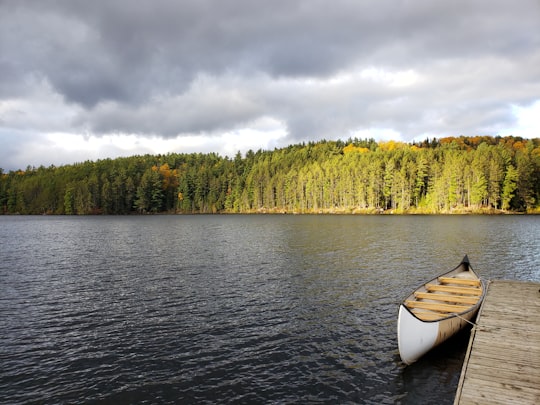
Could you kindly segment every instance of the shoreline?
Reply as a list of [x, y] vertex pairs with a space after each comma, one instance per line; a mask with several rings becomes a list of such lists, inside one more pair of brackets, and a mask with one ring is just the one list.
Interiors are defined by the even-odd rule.
[[104, 214], [100, 213], [78, 214], [62, 214], [50, 213], [34, 214], [6, 213], [0, 214], [0, 216], [137, 216], [184, 215], [188, 216], [197, 215], [309, 215], [319, 215], [328, 216], [335, 215], [374, 216], [378, 215], [393, 216], [489, 216], [540, 215], [540, 209], [529, 210], [525, 212], [519, 211], [510, 211], [491, 209], [468, 209], [461, 208], [435, 212], [415, 209], [404, 211], [397, 210], [367, 209], [335, 209], [313, 210], [296, 210], [290, 211], [279, 209], [260, 209], [241, 212], [229, 212], [225, 211], [215, 212], [185, 212], [177, 211], [149, 212], [143, 213], [133, 212], [126, 214]]

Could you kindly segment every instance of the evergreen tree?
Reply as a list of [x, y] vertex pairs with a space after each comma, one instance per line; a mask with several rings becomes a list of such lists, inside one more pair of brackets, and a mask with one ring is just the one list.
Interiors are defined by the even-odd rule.
[[519, 176], [518, 172], [512, 164], [510, 164], [507, 169], [506, 174], [504, 180], [502, 194], [501, 198], [502, 200], [502, 209], [507, 210], [511, 208], [511, 202], [515, 195], [515, 192], [517, 187], [517, 183]]

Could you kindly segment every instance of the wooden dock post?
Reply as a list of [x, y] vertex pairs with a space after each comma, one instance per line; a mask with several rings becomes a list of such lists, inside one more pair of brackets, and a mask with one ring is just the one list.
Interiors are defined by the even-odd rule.
[[493, 281], [489, 283], [488, 290], [477, 319], [477, 325], [473, 329], [462, 369], [454, 404], [540, 404], [540, 283], [509, 281]]

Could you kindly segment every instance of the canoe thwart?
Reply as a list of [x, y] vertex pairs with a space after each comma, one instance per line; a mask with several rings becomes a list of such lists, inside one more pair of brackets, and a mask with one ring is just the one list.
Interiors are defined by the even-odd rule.
[[422, 320], [427, 321], [432, 321], [439, 320], [445, 317], [449, 316], [449, 314], [447, 313], [433, 312], [434, 311], [419, 310], [413, 309], [412, 312], [416, 317]]
[[477, 303], [480, 297], [478, 296], [467, 296], [451, 294], [441, 294], [433, 292], [415, 292], [414, 294], [417, 299], [425, 299], [429, 300], [459, 303], [469, 304], [473, 305]]
[[434, 284], [426, 284], [425, 288], [428, 291], [437, 291], [453, 293], [459, 294], [463, 294], [481, 296], [482, 294], [482, 289], [477, 287], [457, 286], [453, 286]]
[[405, 305], [409, 308], [419, 308], [426, 309], [439, 312], [453, 313], [457, 313], [465, 311], [471, 308], [469, 305], [458, 305], [446, 304], [435, 302], [416, 301], [412, 300], [406, 300]]
[[438, 277], [438, 281], [443, 284], [453, 284], [470, 286], [474, 286], [478, 287], [481, 286], [481, 281], [478, 279], [457, 278], [455, 277], [448, 277], [440, 276], [442, 277]]

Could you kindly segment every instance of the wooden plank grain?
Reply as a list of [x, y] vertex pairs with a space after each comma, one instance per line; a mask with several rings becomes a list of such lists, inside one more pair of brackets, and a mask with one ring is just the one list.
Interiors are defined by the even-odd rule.
[[440, 312], [446, 312], [450, 313], [466, 311], [470, 306], [459, 305], [447, 304], [436, 302], [415, 301], [411, 300], [406, 300], [405, 305], [409, 308], [416, 308], [427, 309]]
[[481, 335], [476, 338], [475, 343], [488, 345], [496, 350], [498, 350], [504, 353], [507, 350], [514, 350], [524, 352], [537, 352], [540, 347], [540, 342], [537, 341], [527, 340], [518, 341], [509, 339], [513, 336], [508, 336], [507, 339], [502, 341], [491, 337], [486, 337]]
[[482, 289], [480, 288], [462, 287], [432, 284], [428, 284], [424, 287], [426, 287], [427, 291], [437, 291], [469, 295], [476, 295], [478, 296], [482, 295]]
[[538, 395], [538, 390], [534, 389], [517, 387], [510, 383], [506, 382], [499, 382], [480, 379], [472, 377], [466, 382], [473, 388], [465, 391], [460, 404], [538, 404], [540, 399]]
[[481, 281], [476, 279], [469, 279], [450, 277], [446, 277], [442, 276], [437, 278], [440, 283], [450, 284], [454, 284], [468, 286], [472, 286], [477, 287], [481, 285]]
[[497, 382], [511, 384], [516, 387], [529, 387], [533, 388], [537, 386], [538, 379], [538, 375], [531, 374], [527, 373], [525, 369], [518, 371], [511, 371], [507, 368], [503, 366], [498, 367], [495, 365], [487, 366], [484, 364], [473, 363], [469, 362], [468, 367], [468, 371], [473, 373], [476, 378]]
[[451, 294], [444, 294], [425, 292], [415, 292], [414, 294], [416, 298], [420, 299], [424, 299], [438, 301], [442, 301], [460, 303], [464, 303], [473, 305], [477, 303], [480, 297], [472, 296], [466, 296]]
[[537, 362], [534, 358], [531, 362], [531, 357], [529, 353], [524, 351], [520, 349], [508, 349], [501, 353], [501, 350], [496, 348], [490, 347], [487, 347], [479, 349], [475, 349], [475, 358], [479, 357], [491, 359], [491, 361], [496, 362], [499, 366], [510, 363], [515, 364], [521, 364], [525, 363], [532, 364], [536, 364]]
[[510, 373], [511, 375], [522, 374], [532, 377], [537, 381], [540, 377], [540, 369], [530, 364], [523, 361], [509, 362], [505, 362], [503, 366], [495, 360], [498, 360], [490, 357], [482, 357], [476, 356], [469, 360], [469, 367], [476, 367], [484, 369], [486, 373], [492, 373], [498, 376], [503, 375], [506, 373]]

